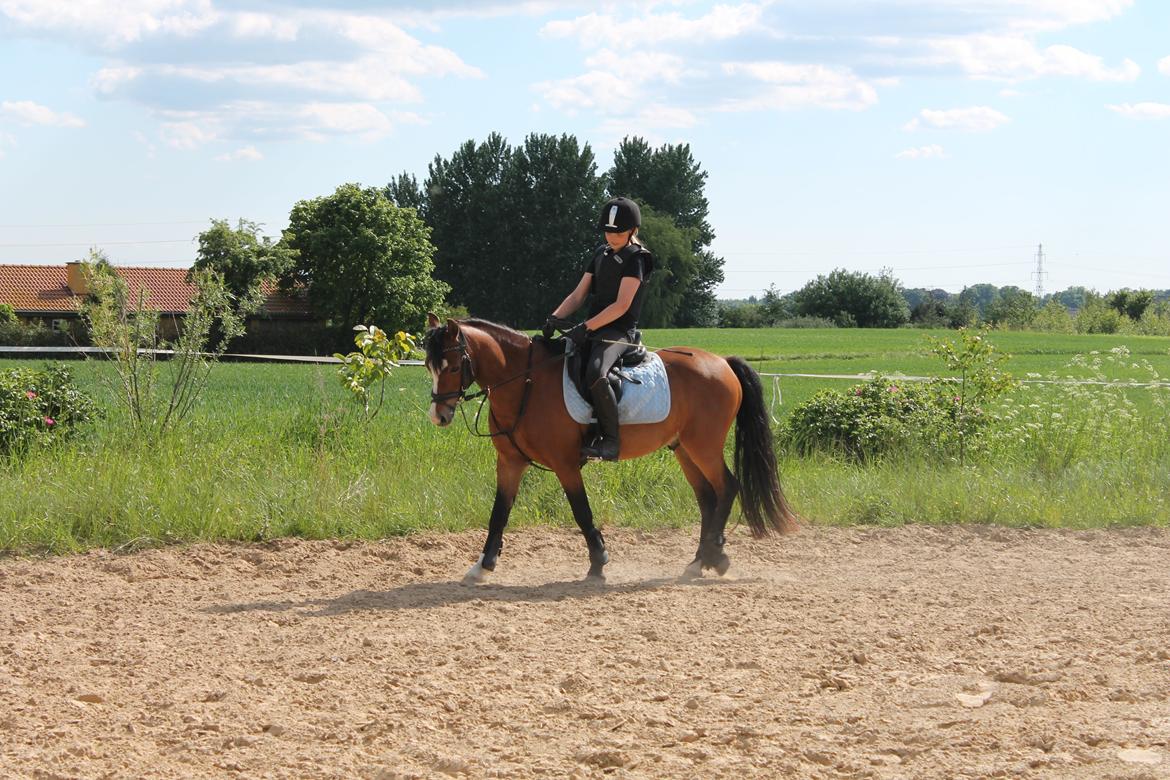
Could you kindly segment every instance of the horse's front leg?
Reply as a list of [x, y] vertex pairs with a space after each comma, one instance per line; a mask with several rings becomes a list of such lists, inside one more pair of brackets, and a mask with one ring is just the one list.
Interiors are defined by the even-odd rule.
[[586, 578], [605, 581], [604, 568], [609, 559], [602, 533], [594, 526], [592, 511], [589, 504], [579, 466], [557, 471], [557, 476], [563, 488], [577, 524], [585, 538], [589, 550], [590, 567]]
[[503, 534], [523, 475], [529, 464], [525, 461], [508, 458], [501, 454], [497, 455], [497, 488], [495, 498], [489, 521], [488, 534], [483, 551], [479, 559], [468, 571], [464, 577], [464, 583], [483, 583], [494, 569], [503, 546]]

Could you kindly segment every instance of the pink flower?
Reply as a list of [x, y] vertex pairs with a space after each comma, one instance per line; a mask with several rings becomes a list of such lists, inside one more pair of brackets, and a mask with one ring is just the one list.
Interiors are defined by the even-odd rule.
[[961, 400], [959, 396], [954, 396], [953, 399], [954, 402], [957, 403]]
[[897, 386], [890, 386], [889, 388], [889, 392], [897, 392], [898, 390]]
[[35, 392], [31, 391], [26, 391], [25, 395], [27, 396], [25, 397], [31, 400], [34, 399], [38, 396]]
[[43, 417], [43, 421], [46, 426], [51, 426], [55, 425], [55, 420], [49, 417]]
[[858, 388], [855, 388], [854, 393], [855, 396], [859, 396], [862, 394], [862, 390], [859, 386]]

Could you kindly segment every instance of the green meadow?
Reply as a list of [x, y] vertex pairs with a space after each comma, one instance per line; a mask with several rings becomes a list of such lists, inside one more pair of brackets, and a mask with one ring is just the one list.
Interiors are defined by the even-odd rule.
[[[401, 367], [390, 380], [386, 406], [375, 420], [364, 423], [330, 366], [226, 363], [217, 367], [193, 417], [162, 438], [134, 437], [100, 381], [112, 368], [103, 362], [71, 362], [78, 383], [105, 406], [105, 415], [63, 444], [0, 464], [0, 550], [64, 552], [95, 546], [125, 549], [194, 540], [261, 540], [291, 535], [313, 538], [376, 538], [422, 531], [485, 527], [494, 491], [494, 451], [489, 441], [471, 436], [459, 418], [449, 429], [436, 429], [426, 417], [430, 381], [420, 367]], [[826, 456], [800, 458], [781, 448], [781, 478], [790, 501], [807, 522], [839, 524], [969, 523], [1086, 528], [1170, 523], [1170, 388], [1138, 388], [1125, 384], [1170, 377], [1170, 338], [996, 332], [989, 339], [1012, 358], [1005, 367], [1016, 376], [1096, 379], [1113, 385], [1023, 385], [996, 404], [996, 433], [987, 451], [965, 464], [909, 450], [866, 465]], [[807, 330], [648, 330], [644, 338], [650, 347], [693, 346], [748, 358], [764, 374], [879, 372], [888, 376], [946, 374], [919, 331]], [[604, 525], [648, 528], [691, 525], [698, 517], [692, 493], [668, 450], [637, 461], [587, 466], [585, 479], [596, 516]], [[553, 475], [530, 470], [510, 521], [514, 527], [538, 524], [573, 525], [571, 514]], [[852, 381], [781, 376], [764, 381], [777, 420], [821, 388], [846, 390]], [[954, 339], [954, 332], [938, 331], [930, 335]], [[0, 360], [0, 370], [19, 363]]]

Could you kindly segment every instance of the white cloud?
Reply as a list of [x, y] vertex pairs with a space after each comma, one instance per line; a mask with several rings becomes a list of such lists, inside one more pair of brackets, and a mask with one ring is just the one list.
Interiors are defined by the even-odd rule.
[[909, 148], [896, 154], [895, 157], [899, 159], [944, 159], [948, 157], [943, 148], [939, 145], [927, 145], [919, 147]]
[[394, 114], [396, 105], [424, 102], [420, 79], [441, 77], [482, 78], [484, 73], [450, 49], [425, 43], [389, 19], [394, 6], [353, 0], [339, 4], [267, 3], [214, 0], [125, 0], [117, 5], [93, 0], [0, 0], [0, 21], [19, 33], [63, 39], [105, 60], [91, 79], [91, 87], [104, 98], [141, 104], [159, 120], [161, 137], [171, 146], [188, 149], [226, 138], [245, 141], [283, 137], [324, 138], [334, 134], [381, 138], [398, 121], [415, 121], [410, 114]]
[[164, 141], [171, 147], [186, 150], [196, 149], [212, 142], [236, 139], [246, 139], [258, 142], [291, 139], [321, 142], [337, 136], [352, 136], [369, 142], [384, 137], [400, 124], [422, 124], [423, 120], [416, 114], [408, 112], [387, 113], [373, 104], [350, 102], [321, 102], [287, 104], [264, 101], [237, 101], [228, 105], [204, 111], [164, 111], [159, 113], [163, 120], [161, 132]]
[[1170, 56], [1161, 59], [1158, 63], [1158, 68], [1160, 72], [1164, 75], [1170, 76]]
[[737, 37], [758, 27], [765, 4], [746, 3], [734, 6], [716, 5], [707, 15], [689, 20], [676, 13], [657, 14], [650, 12], [640, 17], [631, 17], [629, 6], [623, 5], [616, 14], [599, 14], [595, 12], [570, 20], [549, 22], [540, 30], [543, 36], [555, 38], [576, 38], [582, 46], [591, 46], [611, 38], [615, 31], [621, 31], [622, 37], [649, 46], [664, 42], [696, 41], [700, 42], [719, 41]]
[[30, 101], [5, 101], [0, 103], [0, 116], [10, 118], [24, 125], [38, 125], [71, 128], [80, 128], [86, 125], [85, 121], [74, 115], [64, 112], [58, 113], [40, 104]]
[[969, 132], [984, 132], [992, 130], [1010, 121], [1009, 117], [994, 109], [984, 106], [977, 106], [968, 108], [941, 110], [923, 109], [918, 116], [903, 126], [906, 131], [915, 131], [926, 127], [938, 129], [952, 129]]
[[96, 41], [101, 47], [114, 48], [160, 34], [191, 36], [215, 23], [219, 17], [210, 0], [120, 0], [116, 3], [73, 0], [0, 0], [0, 12], [25, 29], [45, 33], [55, 33]]
[[248, 145], [235, 150], [232, 152], [219, 155], [214, 158], [218, 161], [223, 161], [227, 162], [240, 160], [255, 161], [262, 159], [263, 155], [253, 146]]
[[938, 64], [954, 64], [971, 77], [981, 79], [1019, 80], [1053, 76], [1078, 77], [1094, 81], [1133, 81], [1140, 75], [1141, 67], [1134, 60], [1126, 59], [1117, 67], [1108, 67], [1102, 58], [1066, 45], [1053, 45], [1041, 50], [1030, 40], [1024, 37], [999, 35], [970, 35], [962, 37], [928, 40], [929, 59]]
[[175, 121], [162, 123], [161, 134], [168, 145], [174, 148], [185, 150], [194, 149], [217, 139], [220, 132], [215, 121]]
[[652, 84], [678, 84], [687, 72], [684, 61], [676, 55], [652, 52], [639, 52], [619, 57], [615, 52], [603, 50], [588, 58], [585, 64], [592, 69], [581, 75], [562, 80], [539, 82], [532, 87], [551, 104], [572, 114], [579, 110], [604, 109], [607, 113], [624, 114], [634, 109], [639, 103], [647, 101], [651, 91], [646, 87]]
[[746, 76], [764, 85], [764, 89], [754, 95], [743, 98], [733, 98], [723, 102], [721, 108], [727, 110], [790, 109], [813, 107], [833, 109], [863, 110], [878, 102], [875, 88], [847, 68], [768, 61], [728, 63], [723, 64], [723, 72], [730, 76]]
[[1135, 104], [1106, 105], [1108, 109], [1115, 112], [1128, 119], [1145, 120], [1165, 119], [1170, 118], [1170, 104], [1151, 102], [1143, 102]]

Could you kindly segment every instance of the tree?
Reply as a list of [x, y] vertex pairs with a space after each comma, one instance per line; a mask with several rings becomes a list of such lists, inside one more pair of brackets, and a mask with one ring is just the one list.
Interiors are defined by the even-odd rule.
[[680, 307], [695, 275], [699, 261], [693, 251], [693, 231], [681, 228], [668, 217], [648, 206], [642, 209], [642, 228], [639, 234], [654, 256], [654, 269], [648, 281], [639, 326], [644, 327], [668, 327], [674, 324]]
[[213, 219], [209, 229], [200, 233], [197, 238], [199, 245], [191, 277], [197, 272], [213, 271], [221, 277], [228, 291], [240, 304], [239, 308], [244, 313], [251, 313], [259, 309], [262, 302], [260, 286], [263, 281], [276, 280], [293, 265], [292, 253], [286, 245], [259, 235], [260, 225], [240, 218], [234, 230], [225, 219], [219, 220]]
[[992, 284], [982, 283], [964, 288], [960, 295], [961, 299], [975, 306], [980, 318], [985, 318], [987, 307], [999, 297], [999, 288]]
[[1036, 300], [1033, 294], [1014, 286], [1006, 286], [999, 289], [998, 295], [986, 308], [984, 312], [985, 319], [994, 324], [1009, 328], [1018, 329], [1027, 328], [1036, 316], [1037, 308]]
[[703, 193], [708, 175], [695, 160], [688, 144], [673, 145], [667, 144], [653, 150], [646, 141], [639, 137], [625, 137], [615, 152], [614, 163], [607, 175], [607, 189], [610, 195], [630, 197], [642, 204], [648, 204], [660, 213], [667, 215], [682, 228], [696, 230], [694, 248], [695, 253], [711, 244], [715, 235], [708, 221], [709, 202]]
[[794, 299], [797, 315], [820, 317], [831, 320], [841, 327], [898, 327], [908, 321], [910, 313], [899, 284], [887, 270], [875, 277], [869, 274], [836, 269], [827, 276], [819, 276], [795, 293]]
[[719, 311], [716, 299], [715, 288], [726, 279], [723, 270], [724, 260], [706, 248], [695, 254], [696, 262], [695, 273], [690, 284], [684, 292], [682, 301], [675, 314], [673, 323], [675, 327], [715, 327], [719, 321]]
[[686, 288], [672, 324], [683, 327], [713, 326], [717, 321], [718, 311], [715, 301], [715, 288], [724, 281], [723, 260], [708, 249], [716, 236], [708, 220], [709, 204], [704, 192], [707, 174], [693, 158], [689, 145], [663, 145], [655, 150], [641, 137], [625, 137], [615, 152], [614, 163], [606, 175], [607, 190], [611, 196], [625, 195], [667, 217], [682, 229], [692, 231], [692, 251], [698, 261]]
[[1074, 332], [1074, 322], [1069, 310], [1054, 296], [1037, 313], [1031, 325], [1034, 329], [1047, 332], [1068, 333]]
[[1140, 320], [1145, 311], [1154, 301], [1154, 291], [1148, 289], [1134, 290], [1126, 288], [1112, 292], [1107, 297], [1105, 302], [1120, 313], [1135, 321]]
[[413, 175], [403, 172], [384, 187], [384, 193], [398, 208], [413, 208], [420, 216], [424, 216], [423, 212], [425, 203], [424, 193]]
[[580, 146], [574, 136], [531, 134], [515, 149], [496, 133], [481, 144], [468, 140], [447, 160], [437, 156], [430, 166], [423, 192], [423, 215], [434, 231], [437, 275], [452, 286], [454, 297], [475, 314], [519, 327], [539, 324], [574, 287], [599, 240], [595, 227], [596, 213], [604, 194], [590, 145]]
[[519, 326], [540, 324], [578, 283], [587, 262], [600, 242], [596, 227], [597, 214], [604, 193], [593, 153], [588, 144], [580, 148], [575, 137], [567, 135], [531, 134], [514, 151], [505, 170], [503, 185], [507, 217], [503, 226], [511, 238], [500, 243], [498, 262], [514, 269], [510, 279], [503, 280], [508, 287], [504, 305], [488, 317]]
[[776, 289], [775, 285], [769, 285], [763, 296], [760, 306], [761, 312], [765, 325], [775, 327], [785, 320], [793, 319], [795, 313], [794, 294], [783, 295]]
[[1063, 291], [1054, 293], [1052, 297], [1056, 299], [1071, 312], [1077, 312], [1084, 306], [1087, 296], [1091, 294], [1084, 286], [1072, 286]]
[[387, 330], [421, 330], [427, 311], [441, 305], [450, 287], [432, 277], [434, 249], [429, 239], [430, 231], [412, 210], [396, 207], [381, 190], [348, 183], [337, 188], [333, 195], [298, 202], [293, 208], [283, 241], [298, 253], [296, 262], [283, 283], [304, 285], [315, 308], [346, 334], [357, 324], [376, 324]]

